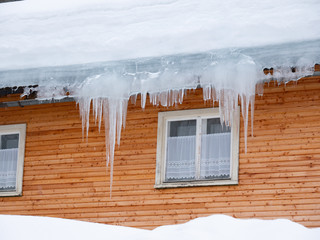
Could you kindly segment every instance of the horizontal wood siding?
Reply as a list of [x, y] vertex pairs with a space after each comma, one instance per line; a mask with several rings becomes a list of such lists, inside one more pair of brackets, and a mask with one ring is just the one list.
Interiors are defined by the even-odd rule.
[[137, 106], [129, 104], [126, 127], [122, 132], [121, 145], [115, 153], [114, 178], [111, 199], [109, 193], [109, 169], [106, 168], [104, 130], [100, 134], [92, 119], [88, 139], [82, 135], [80, 115], [75, 103], [62, 103], [0, 109], [0, 124], [27, 123], [26, 148], [22, 197], [0, 197], [0, 214], [13, 214], [49, 216], [144, 228], [153, 228], [160, 225], [182, 223], [194, 218], [214, 214], [225, 214], [240, 218], [261, 218], [266, 219], [287, 218], [309, 227], [320, 227], [320, 77], [310, 77], [285, 86], [272, 83], [265, 85], [263, 97], [256, 96], [254, 116], [254, 129], [252, 137], [250, 123], [247, 154], [244, 145], [243, 119], [241, 120], [240, 139], [240, 152], [239, 185], [166, 189], [154, 189], [155, 177], [157, 133], [157, 113], [163, 111], [212, 107], [212, 102], [203, 103], [201, 90], [189, 91], [182, 105], [169, 108], [148, 106], [145, 110], [141, 110], [139, 99]]

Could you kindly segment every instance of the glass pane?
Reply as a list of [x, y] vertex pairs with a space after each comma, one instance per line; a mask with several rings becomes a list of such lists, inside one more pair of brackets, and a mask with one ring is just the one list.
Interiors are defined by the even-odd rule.
[[202, 120], [203, 122], [202, 126], [206, 128], [206, 131], [203, 133], [210, 134], [220, 133], [227, 132], [231, 132], [231, 128], [230, 127], [225, 125], [226, 124], [221, 124], [220, 119], [221, 118], [212, 118], [210, 119], [204, 119]]
[[18, 148], [19, 136], [19, 134], [11, 134], [9, 135], [1, 135], [1, 149], [7, 149]]
[[185, 120], [183, 121], [172, 121], [168, 123], [167, 153], [166, 160], [166, 170], [165, 181], [169, 182], [172, 181], [184, 181], [191, 180], [195, 179], [195, 159], [196, 137], [196, 120]]
[[196, 120], [185, 120], [181, 121], [171, 121], [167, 124], [169, 124], [169, 136], [172, 137], [185, 136], [189, 136], [196, 135]]
[[209, 119], [203, 119], [202, 122], [201, 148], [200, 173], [200, 179], [230, 179], [230, 165], [231, 143], [231, 128], [226, 126], [220, 122], [220, 118], [213, 118]]
[[15, 191], [16, 187], [16, 174], [17, 168], [18, 152], [19, 134], [11, 134], [7, 135], [1, 135], [0, 154], [0, 192]]

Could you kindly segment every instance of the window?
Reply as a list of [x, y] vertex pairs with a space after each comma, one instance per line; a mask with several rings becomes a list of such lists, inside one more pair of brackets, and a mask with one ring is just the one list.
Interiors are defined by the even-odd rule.
[[4, 125], [0, 126], [0, 196], [18, 196], [22, 194], [22, 183], [23, 171], [24, 153], [25, 147], [26, 125], [24, 124], [19, 124], [15, 125]]
[[160, 112], [158, 115], [158, 133], [157, 154], [156, 179], [155, 188], [220, 185], [232, 185], [238, 183], [238, 166], [239, 144], [239, 107], [233, 114], [232, 126], [228, 127], [220, 122], [219, 108], [211, 108], [209, 109], [188, 110], [167, 112]]

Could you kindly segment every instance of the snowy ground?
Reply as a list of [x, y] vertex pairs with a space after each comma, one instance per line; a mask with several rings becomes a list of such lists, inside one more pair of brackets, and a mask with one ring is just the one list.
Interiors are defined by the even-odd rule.
[[277, 240], [275, 239], [284, 240], [286, 239], [295, 240], [299, 239], [304, 240], [320, 240], [320, 228], [309, 229], [299, 224], [284, 219], [274, 220], [260, 220], [254, 219], [246, 220], [242, 220], [223, 215], [214, 215], [207, 217], [195, 219], [184, 224], [163, 226], [155, 229], [151, 231], [126, 227], [108, 225], [55, 218], [23, 216], [0, 215], [0, 240], [19, 239], [33, 240], [54, 239], [65, 240], [74, 239], [81, 240], [88, 239], [92, 240], [101, 239], [124, 240], [158, 240], [162, 239], [171, 240], [176, 240], [180, 239], [187, 240], [202, 239], [200, 240], [215, 239], [221, 239], [226, 240], [231, 239], [244, 240], [257, 239], [261, 240], [268, 239]]

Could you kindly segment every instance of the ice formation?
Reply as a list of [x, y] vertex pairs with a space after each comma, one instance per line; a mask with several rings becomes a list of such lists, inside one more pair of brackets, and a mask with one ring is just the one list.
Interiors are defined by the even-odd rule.
[[[129, 98], [135, 99], [137, 95], [141, 93], [141, 108], [145, 107], [148, 95], [152, 105], [172, 106], [183, 102], [185, 90], [199, 87], [203, 88], [203, 97], [205, 101], [210, 100], [219, 102], [221, 119], [229, 125], [232, 121], [232, 113], [238, 104], [239, 99], [244, 122], [245, 146], [247, 141], [248, 115], [250, 105], [253, 121], [253, 110], [256, 86], [272, 79], [281, 82], [299, 79], [304, 76], [313, 74], [312, 66], [320, 60], [320, 41], [308, 41], [300, 43], [254, 48], [226, 49], [194, 54], [176, 55], [120, 61], [94, 63], [90, 64], [17, 70], [1, 71], [0, 78], [5, 80], [0, 86], [8, 86], [8, 80], [11, 80], [10, 86], [20, 85], [37, 85], [38, 99], [62, 98], [66, 96], [66, 92], [78, 101], [84, 129], [88, 135], [90, 114], [91, 110], [100, 130], [102, 120], [105, 126], [107, 164], [110, 164], [111, 182], [112, 187], [112, 181], [114, 154], [116, 144], [120, 144], [121, 129], [125, 124], [126, 114]], [[273, 75], [263, 73], [264, 67], [273, 68]], [[292, 71], [291, 66], [295, 66], [295, 72]]]
[[[68, 95], [76, 98], [79, 105], [84, 129], [88, 135], [90, 112], [90, 107], [99, 127], [103, 121], [105, 125], [107, 161], [111, 166], [112, 173], [115, 145], [120, 143], [121, 130], [124, 126], [128, 101], [130, 97], [134, 100], [141, 93], [141, 107], [145, 107], [148, 94], [150, 102], [154, 105], [171, 106], [182, 102], [186, 89], [203, 88], [204, 100], [219, 101], [221, 119], [227, 123], [231, 123], [232, 112], [240, 99], [246, 143], [250, 105], [252, 116], [256, 86], [271, 79], [284, 82], [312, 74], [312, 66], [320, 61], [320, 28], [314, 27], [320, 24], [320, 2], [316, 0], [301, 1], [297, 0], [290, 0], [255, 1], [251, 0], [237, 1], [228, 0], [221, 2], [214, 1], [176, 0], [131, 1], [125, 0], [109, 1], [95, 0], [91, 1], [77, 0], [67, 2], [60, 0], [29, 0], [20, 2], [0, 4], [0, 87], [32, 86], [24, 90], [26, 94], [32, 90], [37, 90], [39, 99], [62, 98]], [[263, 68], [274, 68], [274, 75], [263, 75]]]

